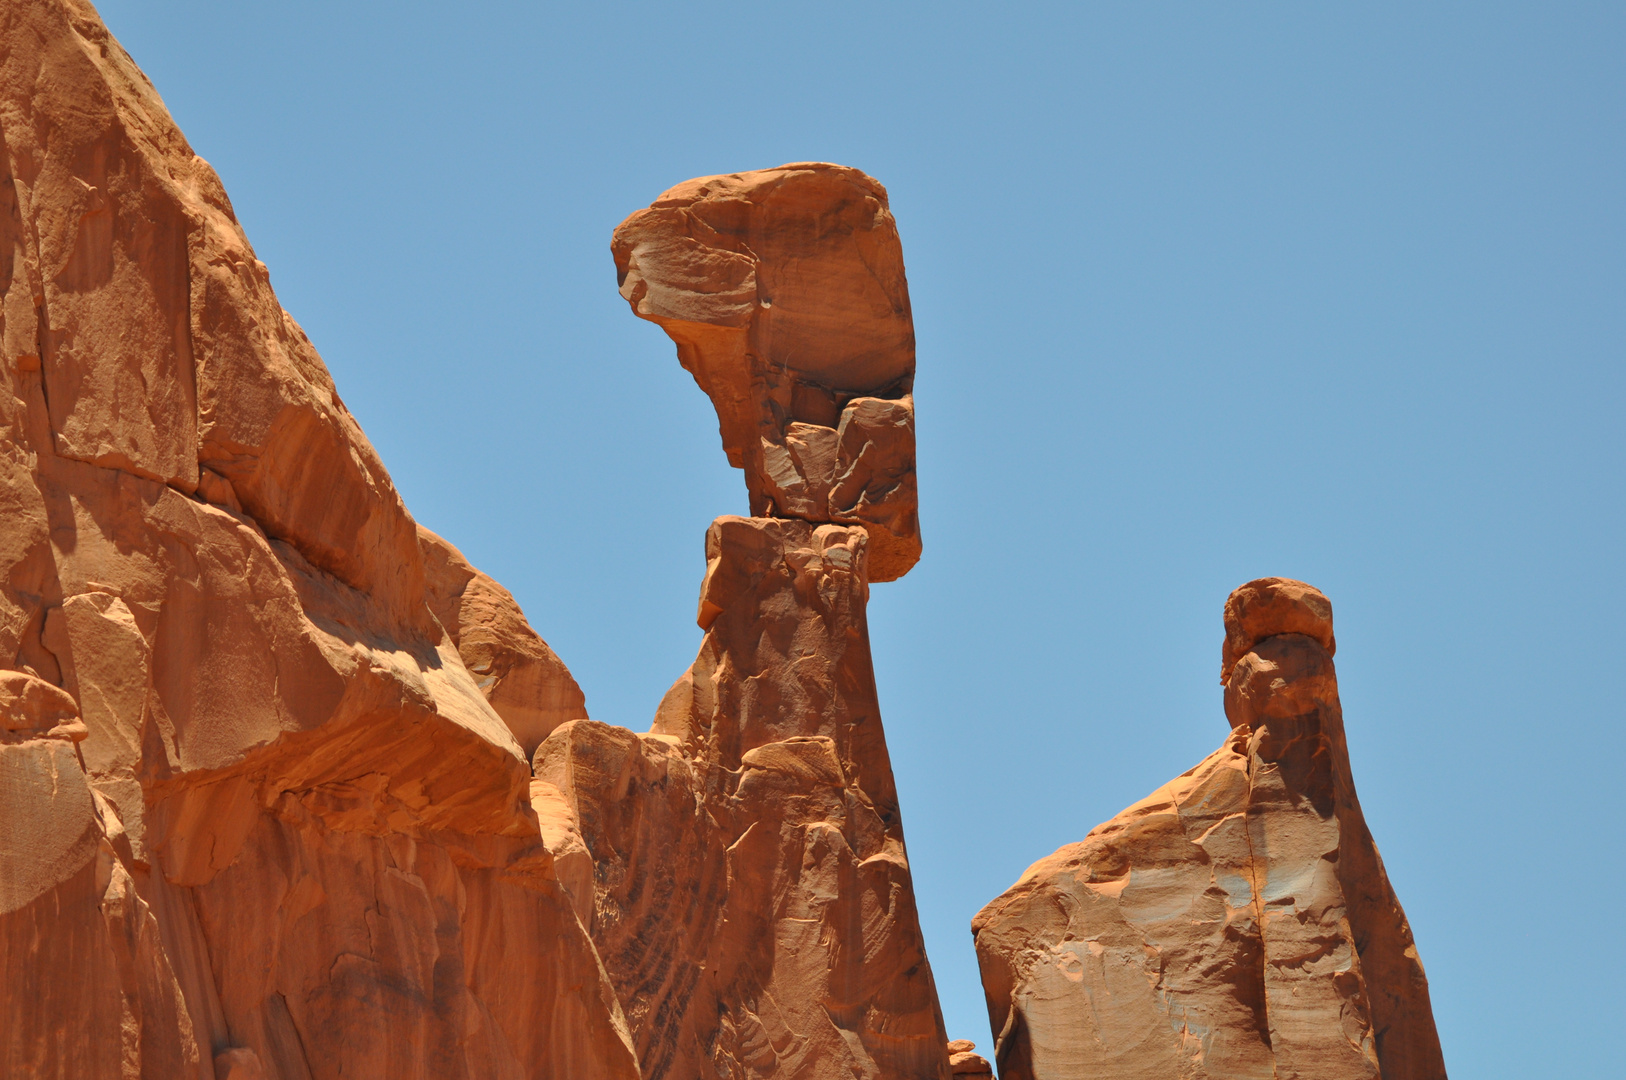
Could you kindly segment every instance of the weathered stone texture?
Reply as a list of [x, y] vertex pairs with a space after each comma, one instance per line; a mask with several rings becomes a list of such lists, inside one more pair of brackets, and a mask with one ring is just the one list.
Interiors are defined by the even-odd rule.
[[875, 697], [864, 613], [866, 536], [859, 528], [791, 520], [723, 517], [709, 530], [699, 618], [706, 631], [697, 661], [665, 697], [649, 735], [582, 721], [558, 728], [537, 751], [534, 774], [562, 801], [592, 865], [572, 886], [629, 1020], [646, 1078], [947, 1078], [948, 1068], [942, 1021], [918, 923], [897, 802]]
[[1240, 587], [1225, 604], [1225, 711], [1233, 727], [1224, 744], [1203, 762], [1073, 844], [1032, 865], [1017, 883], [977, 914], [973, 928], [1003, 1079], [1054, 1080], [1078, 1077], [1309, 1080], [1443, 1080], [1445, 1074], [1424, 977], [1410, 930], [1365, 823], [1350, 772], [1334, 666], [1331, 604], [1313, 587], [1284, 579], [1262, 579]]
[[664, 192], [649, 208], [630, 215], [615, 231], [612, 247], [622, 294], [637, 315], [661, 325], [677, 344], [679, 359], [715, 403], [727, 459], [744, 470], [754, 515], [862, 525], [869, 532], [871, 581], [900, 578], [920, 557], [914, 454], [914, 333], [900, 241], [883, 186], [856, 169], [823, 163], [800, 163], [765, 170], [693, 179]]
[[[0, 1075], [318, 1080], [328, 1077], [948, 1077], [948, 1051], [919, 929], [863, 626], [871, 553], [896, 577], [916, 559], [912, 418], [913, 337], [897, 239], [880, 185], [852, 170], [813, 165], [719, 180], [669, 211], [725, 228], [730, 206], [748, 210], [704, 260], [755, 245], [750, 273], [778, 296], [778, 315], [745, 319], [744, 354], [684, 354], [709, 390], [750, 400], [750, 445], [725, 417], [731, 452], [749, 461], [758, 519], [720, 519], [708, 540], [701, 655], [644, 736], [588, 721], [582, 691], [504, 589], [412, 519], [304, 333], [280, 307], [212, 169], [188, 147], [150, 85], [82, 0], [19, 0], [0, 11], [0, 833]], [[645, 269], [704, 307], [715, 276], [682, 286], [654, 221], [631, 241]]]
[[211, 168], [191, 151], [151, 87], [87, 5], [73, 0], [17, 0], [0, 9], [0, 662], [0, 1058], [0, 1075], [40, 1077], [422, 1077], [637, 1076], [629, 1035], [610, 983], [561, 883], [531, 805], [527, 749], [563, 718], [584, 715], [578, 690], [505, 593], [416, 526], [309, 342], [278, 304]]
[[753, 517], [719, 517], [709, 529], [697, 621], [705, 633], [696, 661], [667, 693], [646, 736], [584, 722], [560, 726], [537, 751], [534, 766], [544, 830], [562, 836], [555, 850], [583, 849], [569, 881], [627, 1015], [646, 1078], [949, 1078], [949, 1052], [918, 920], [892, 773], [877, 703], [865, 618], [869, 582], [901, 577], [919, 558], [913, 431], [914, 340], [901, 248], [883, 187], [859, 171], [820, 162], [680, 183], [616, 228], [612, 245], [621, 292], [638, 316], [658, 323], [676, 342], [679, 360], [714, 401], [728, 460], [744, 470]]
[[561, 723], [587, 717], [584, 695], [564, 663], [532, 628], [510, 592], [487, 575], [470, 565], [456, 547], [419, 525], [418, 532], [426, 570], [430, 606], [458, 649], [459, 656], [486, 698], [529, 757], [544, 738]]

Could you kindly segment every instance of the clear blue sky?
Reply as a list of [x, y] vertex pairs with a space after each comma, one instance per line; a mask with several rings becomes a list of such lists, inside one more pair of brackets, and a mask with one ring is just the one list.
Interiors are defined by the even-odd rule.
[[1448, 1066], [1460, 1078], [1600, 1077], [1617, 1073], [1622, 927], [1623, 576], [1626, 310], [1626, 8], [1608, 3], [1291, 5], [469, 4], [109, 0], [100, 7], [203, 156], [216, 164], [283, 301], [310, 333], [416, 515], [508, 586], [582, 682], [594, 717], [642, 729], [699, 642], [692, 620], [708, 520], [746, 510], [744, 484], [721, 455], [713, 412], [657, 328], [634, 319], [616, 293], [608, 240], [617, 221], [681, 179], [814, 158], [862, 167], [889, 186], [904, 242], [918, 334], [919, 473], [925, 557], [907, 579], [872, 591], [873, 649], [921, 908], [950, 1034], [990, 1044], [967, 922], [1026, 867], [1198, 761], [1225, 733], [1218, 682], [1221, 601], [1237, 583], [1271, 573], [1308, 579], [1333, 598], [1348, 735], [1360, 794], [1427, 965]]

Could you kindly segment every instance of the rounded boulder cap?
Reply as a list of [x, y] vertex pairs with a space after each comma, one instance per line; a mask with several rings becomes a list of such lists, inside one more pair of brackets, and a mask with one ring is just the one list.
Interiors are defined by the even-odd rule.
[[1301, 634], [1319, 641], [1331, 656], [1336, 650], [1331, 602], [1325, 595], [1308, 583], [1272, 576], [1248, 582], [1232, 592], [1224, 605], [1225, 638], [1222, 653], [1222, 684], [1227, 684], [1235, 664], [1260, 641], [1281, 634]]

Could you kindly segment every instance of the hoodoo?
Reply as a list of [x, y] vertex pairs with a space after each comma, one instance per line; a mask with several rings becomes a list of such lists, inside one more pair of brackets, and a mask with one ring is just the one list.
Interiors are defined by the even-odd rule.
[[973, 926], [1002, 1080], [1270, 1078], [1282, 1080], [1443, 1080], [1445, 1074], [1424, 975], [1410, 929], [1363, 818], [1350, 771], [1336, 681], [1331, 603], [1319, 591], [1300, 582], [1271, 577], [1240, 586], [1226, 601], [1222, 675], [1231, 730], [1222, 746], [1196, 767], [1026, 871], [1018, 882], [976, 915]]
[[823, 163], [689, 180], [630, 217], [615, 232], [613, 247], [623, 297], [677, 341], [679, 358], [715, 402], [728, 459], [745, 470], [754, 517], [719, 517], [708, 530], [697, 620], [705, 633], [697, 659], [661, 702], [652, 731], [642, 736], [587, 720], [563, 725], [536, 751], [535, 775], [561, 807], [560, 830], [579, 829], [582, 876], [572, 887], [631, 1027], [645, 1077], [944, 1078], [951, 1075], [943, 1023], [917, 917], [898, 804], [878, 708], [865, 617], [870, 580], [903, 575], [918, 557], [912, 408], [913, 334], [899, 241], [881, 185], [858, 171]]

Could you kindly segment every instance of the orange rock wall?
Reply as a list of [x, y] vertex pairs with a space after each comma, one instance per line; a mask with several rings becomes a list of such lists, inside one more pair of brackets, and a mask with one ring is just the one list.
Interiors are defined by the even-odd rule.
[[[714, 401], [727, 458], [744, 471], [754, 517], [719, 517], [706, 535], [699, 653], [642, 734], [588, 720], [581, 690], [508, 592], [412, 519], [310, 343], [278, 303], [214, 173], [187, 145], [150, 85], [82, 0], [10, 0], [0, 18], [0, 1076], [320, 1080], [336, 1077], [891, 1080], [991, 1076], [970, 1042], [947, 1042], [923, 942], [867, 640], [869, 585], [904, 575], [921, 555], [914, 468], [914, 337], [900, 245], [883, 187], [855, 169], [809, 162], [682, 183], [621, 223], [611, 243], [624, 298], [675, 340], [679, 358]], [[1224, 676], [1232, 735], [1202, 764], [1028, 872], [973, 925], [1003, 1077], [1113, 1077], [1444, 1078], [1421, 963], [1358, 806], [1344, 744], [1329, 603], [1303, 583], [1269, 579], [1241, 588], [1227, 604]]]
[[40, 1077], [633, 1077], [639, 1073], [614, 991], [556, 873], [531, 804], [527, 752], [559, 721], [584, 715], [579, 690], [505, 593], [414, 523], [307, 339], [279, 305], [212, 169], [192, 153], [154, 91], [87, 5], [67, 0], [16, 0], [0, 13], [0, 666], [0, 1045], [0, 1075]]
[[[19, 0], [0, 11], [0, 508], [0, 1076], [314, 1080], [327, 1077], [948, 1077], [948, 1054], [917, 918], [869, 659], [864, 613], [872, 553], [901, 575], [919, 553], [913, 498], [912, 331], [896, 234], [878, 184], [854, 170], [808, 165], [768, 178], [765, 207], [741, 232], [765, 253], [753, 272], [782, 285], [777, 329], [747, 336], [799, 357], [796, 377], [743, 379], [753, 407], [753, 498], [789, 518], [719, 519], [708, 540], [701, 654], [645, 736], [587, 721], [582, 692], [506, 591], [412, 519], [304, 334], [279, 305], [212, 169], [189, 148], [143, 75], [79, 0]], [[811, 278], [783, 274], [793, 257], [820, 268]]]

